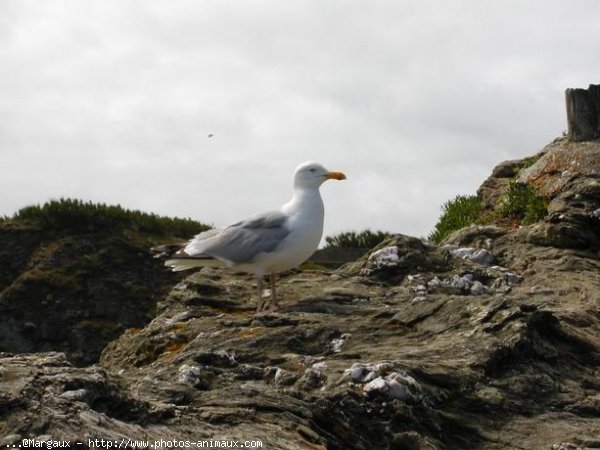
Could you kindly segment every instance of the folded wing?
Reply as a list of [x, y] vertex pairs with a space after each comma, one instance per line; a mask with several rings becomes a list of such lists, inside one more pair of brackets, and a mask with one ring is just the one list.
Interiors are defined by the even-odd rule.
[[289, 233], [287, 225], [288, 217], [277, 211], [254, 215], [243, 221], [231, 225], [223, 229], [211, 229], [196, 236], [188, 243], [184, 249], [164, 264], [171, 266], [175, 270], [184, 270], [188, 268], [205, 265], [204, 260], [216, 259], [225, 263], [230, 266], [252, 262], [259, 254], [272, 252], [277, 248]]

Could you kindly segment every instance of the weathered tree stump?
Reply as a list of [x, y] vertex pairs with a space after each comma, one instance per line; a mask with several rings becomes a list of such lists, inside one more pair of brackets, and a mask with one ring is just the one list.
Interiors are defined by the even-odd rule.
[[568, 139], [574, 142], [598, 139], [600, 136], [600, 85], [590, 85], [588, 89], [572, 88], [567, 89], [565, 93], [566, 101], [568, 129]]

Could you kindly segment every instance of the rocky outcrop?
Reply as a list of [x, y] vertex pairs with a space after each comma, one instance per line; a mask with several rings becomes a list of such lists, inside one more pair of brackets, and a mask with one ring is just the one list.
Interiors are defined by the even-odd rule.
[[[284, 274], [279, 281], [280, 310], [255, 315], [255, 282], [250, 276], [205, 268], [173, 284], [170, 292], [157, 303], [153, 321], [126, 330], [106, 346], [97, 364], [77, 368], [60, 353], [0, 353], [0, 444], [16, 445], [24, 438], [85, 440], [211, 440], [262, 441], [263, 448], [286, 449], [579, 449], [600, 447], [600, 292], [598, 232], [595, 157], [591, 145], [582, 150], [581, 158], [591, 158], [576, 175], [549, 168], [568, 145], [559, 139], [532, 161], [503, 163], [491, 176], [498, 180], [519, 178], [542, 190], [558, 188], [549, 195], [548, 215], [541, 221], [525, 227], [490, 225], [469, 227], [455, 233], [438, 246], [409, 236], [394, 235], [355, 261], [334, 271], [316, 270]], [[491, 181], [486, 188], [490, 205], [502, 197], [502, 181], [493, 188]]]
[[[573, 285], [573, 266], [560, 265], [550, 278], [541, 270], [542, 253], [521, 273], [512, 272], [485, 257], [488, 253], [457, 246], [429, 250], [440, 256], [422, 272], [406, 273], [401, 263], [404, 252], [412, 256], [414, 248], [401, 246], [414, 238], [395, 237], [367, 256], [358, 272], [302, 273], [282, 278], [280, 292], [286, 302], [278, 312], [255, 316], [252, 298], [254, 290], [252, 278], [206, 269], [181, 281], [158, 307], [158, 316], [144, 328], [128, 330], [104, 350], [99, 366], [74, 368], [59, 354], [1, 355], [0, 431], [15, 442], [25, 436], [81, 439], [210, 439], [261, 440], [266, 448], [457, 448], [546, 448], [566, 442], [593, 448], [600, 415], [597, 376], [600, 359], [597, 260], [581, 257], [576, 260], [578, 283]], [[369, 271], [386, 252], [399, 258], [388, 258], [388, 279]]]
[[600, 141], [576, 143], [561, 139], [546, 147], [544, 155], [534, 164], [521, 173], [519, 178], [523, 182], [533, 186], [541, 194], [551, 199], [548, 205], [548, 217], [530, 233], [530, 239], [541, 245], [565, 248], [600, 251]]
[[518, 160], [504, 161], [494, 168], [492, 173], [482, 184], [478, 189], [477, 193], [482, 202], [483, 207], [486, 211], [491, 212], [500, 207], [510, 183], [526, 167], [532, 164], [541, 157], [541, 153], [533, 156]]
[[8, 222], [0, 224], [0, 351], [17, 353], [45, 351], [63, 351], [77, 364], [95, 363], [106, 344], [131, 327], [142, 326], [152, 319], [156, 302], [165, 295], [180, 276], [165, 271], [160, 262], [153, 259], [148, 249], [155, 237], [132, 230], [120, 230], [111, 232], [61, 233], [45, 230], [39, 226]]

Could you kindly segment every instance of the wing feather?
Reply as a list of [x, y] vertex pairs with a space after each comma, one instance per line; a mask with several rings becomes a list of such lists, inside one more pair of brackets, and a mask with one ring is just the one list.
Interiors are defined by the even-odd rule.
[[210, 230], [196, 236], [184, 249], [185, 254], [191, 257], [212, 257], [234, 264], [251, 263], [257, 255], [274, 251], [289, 233], [287, 226], [288, 217], [280, 212], [276, 211], [257, 215], [219, 230]]

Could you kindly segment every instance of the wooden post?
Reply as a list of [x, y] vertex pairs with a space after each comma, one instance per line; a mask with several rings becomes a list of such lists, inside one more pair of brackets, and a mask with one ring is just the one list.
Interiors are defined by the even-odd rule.
[[568, 140], [576, 142], [581, 141], [592, 140], [600, 138], [600, 85], [590, 85], [587, 90], [578, 88], [574, 89], [568, 88], [565, 93], [567, 113], [568, 131]]

